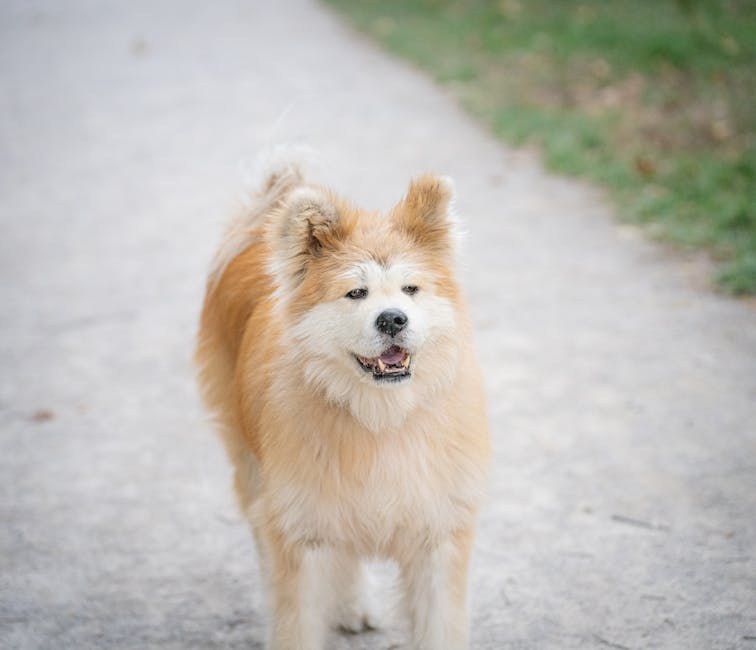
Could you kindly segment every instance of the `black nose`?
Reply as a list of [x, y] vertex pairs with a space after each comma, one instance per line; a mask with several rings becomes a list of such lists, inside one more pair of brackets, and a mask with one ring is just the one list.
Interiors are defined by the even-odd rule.
[[405, 313], [397, 309], [389, 309], [382, 312], [378, 317], [376, 321], [376, 327], [380, 332], [394, 336], [404, 328], [408, 322], [408, 318]]

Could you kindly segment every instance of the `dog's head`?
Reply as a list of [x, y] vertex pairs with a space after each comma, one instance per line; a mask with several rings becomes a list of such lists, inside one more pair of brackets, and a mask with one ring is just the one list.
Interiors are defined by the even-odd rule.
[[349, 404], [356, 415], [373, 429], [395, 420], [375, 414], [382, 409], [407, 410], [411, 405], [454, 380], [458, 345], [458, 290], [454, 275], [455, 224], [450, 213], [454, 192], [450, 179], [427, 176], [412, 182], [406, 195], [387, 215], [360, 211], [322, 188], [303, 187], [292, 192], [278, 217], [271, 223], [267, 234], [271, 252], [271, 270], [278, 286], [277, 299], [285, 315], [285, 343], [291, 350], [290, 360], [303, 367], [305, 382], [323, 389], [332, 401]]

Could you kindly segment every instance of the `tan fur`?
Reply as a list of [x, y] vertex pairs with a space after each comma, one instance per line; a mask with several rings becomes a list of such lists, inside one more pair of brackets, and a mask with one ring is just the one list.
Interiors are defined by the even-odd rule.
[[[354, 208], [327, 190], [307, 185], [294, 167], [269, 178], [254, 206], [239, 218], [217, 257], [204, 302], [196, 356], [204, 401], [216, 416], [235, 474], [235, 486], [242, 509], [251, 522], [270, 590], [272, 617], [269, 645], [276, 650], [325, 647], [325, 627], [338, 621], [316, 611], [321, 604], [308, 586], [307, 566], [349, 566], [340, 577], [316, 574], [313, 580], [347, 591], [360, 558], [383, 557], [397, 560], [405, 585], [415, 647], [436, 650], [466, 647], [466, 577], [473, 529], [490, 453], [482, 389], [472, 347], [470, 325], [452, 269], [453, 229], [448, 214], [454, 191], [447, 180], [424, 176], [411, 184], [407, 196], [386, 217]], [[355, 375], [354, 397], [335, 398], [303, 370], [311, 356], [298, 342], [297, 326], [321, 304], [335, 303], [354, 287], [343, 271], [368, 261], [383, 269], [399, 259], [407, 261], [423, 281], [422, 291], [453, 307], [456, 326], [452, 335], [436, 336], [429, 344], [425, 364], [419, 350], [412, 379], [395, 387], [374, 386]], [[336, 609], [355, 610], [356, 603], [342, 603]], [[331, 598], [326, 587], [321, 600]]]

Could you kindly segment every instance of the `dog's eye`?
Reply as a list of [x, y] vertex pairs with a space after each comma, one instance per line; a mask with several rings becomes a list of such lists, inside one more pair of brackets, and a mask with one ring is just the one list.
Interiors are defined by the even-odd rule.
[[409, 295], [413, 295], [417, 293], [419, 289], [419, 287], [415, 285], [406, 285], [402, 287], [402, 291], [406, 294]]
[[364, 299], [367, 295], [369, 291], [365, 288], [357, 288], [359, 289], [354, 289], [348, 292], [345, 297], [353, 300]]

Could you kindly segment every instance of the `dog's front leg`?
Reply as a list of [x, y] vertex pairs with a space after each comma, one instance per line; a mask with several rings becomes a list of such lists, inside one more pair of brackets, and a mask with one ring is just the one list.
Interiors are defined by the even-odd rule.
[[320, 650], [324, 649], [328, 625], [328, 606], [320, 591], [322, 587], [322, 552], [302, 544], [287, 543], [280, 536], [266, 535], [264, 541], [265, 549], [260, 554], [268, 584], [268, 594], [271, 616], [267, 646], [268, 650]]
[[411, 626], [413, 650], [465, 650], [468, 646], [467, 599], [467, 574], [472, 538], [472, 528], [455, 532], [451, 537], [432, 547], [424, 547], [416, 550], [400, 562]]

